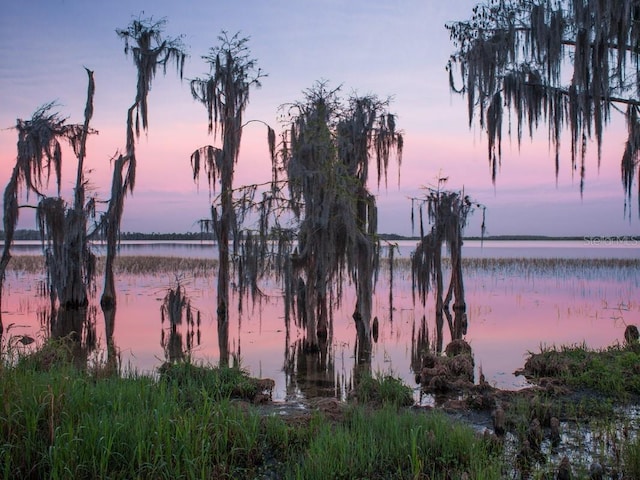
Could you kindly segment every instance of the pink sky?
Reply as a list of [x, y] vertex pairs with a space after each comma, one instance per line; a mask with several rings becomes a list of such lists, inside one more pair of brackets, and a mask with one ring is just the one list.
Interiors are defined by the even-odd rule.
[[[579, 195], [579, 178], [572, 176], [568, 149], [564, 147], [558, 184], [544, 126], [531, 143], [526, 137], [520, 149], [505, 139], [503, 164], [495, 186], [491, 182], [484, 137], [476, 128], [468, 129], [465, 99], [449, 94], [445, 64], [453, 49], [443, 23], [468, 18], [475, 0], [458, 0], [447, 2], [310, 1], [294, 5], [287, 1], [190, 2], [186, 7], [170, 1], [116, 1], [96, 3], [77, 0], [52, 0], [25, 3], [5, 2], [0, 9], [0, 151], [0, 185], [4, 188], [15, 159], [15, 118], [28, 119], [37, 107], [54, 99], [70, 122], [81, 124], [86, 92], [85, 66], [96, 72], [95, 114], [91, 125], [101, 133], [89, 142], [90, 179], [100, 198], [107, 198], [111, 172], [109, 160], [124, 144], [126, 110], [135, 96], [135, 70], [114, 30], [126, 26], [133, 16], [167, 17], [167, 35], [182, 35], [191, 55], [186, 64], [186, 79], [206, 74], [206, 66], [200, 57], [216, 44], [221, 29], [249, 36], [251, 52], [267, 75], [260, 90], [254, 90], [244, 118], [262, 120], [281, 130], [277, 120], [278, 106], [302, 99], [302, 92], [323, 78], [335, 86], [342, 84], [344, 94], [356, 93], [393, 97], [392, 109], [405, 133], [405, 150], [399, 187], [395, 165], [390, 171], [388, 189], [374, 189], [379, 195], [380, 231], [410, 234], [410, 197], [419, 195], [421, 186], [432, 184], [438, 174], [450, 177], [449, 188], [461, 188], [487, 206], [488, 234], [605, 235], [639, 235], [637, 203], [634, 197], [631, 223], [623, 214], [624, 198], [620, 178], [620, 160], [624, 139], [624, 124], [616, 118], [606, 134], [601, 168], [598, 172], [595, 145], [590, 145], [584, 198]], [[201, 182], [199, 190], [192, 180], [188, 156], [196, 148], [215, 141], [207, 135], [205, 109], [191, 99], [187, 81], [181, 84], [171, 69], [166, 77], [157, 77], [149, 98], [150, 128], [137, 147], [139, 162], [135, 195], [127, 200], [122, 227], [123, 231], [176, 232], [197, 230], [196, 221], [209, 215], [208, 186]], [[250, 124], [245, 133], [235, 184], [257, 183], [269, 180], [270, 170], [264, 125]], [[22, 211], [19, 228], [35, 228], [32, 214]], [[479, 234], [479, 214], [466, 231], [470, 235]], [[74, 176], [67, 169], [62, 184], [68, 189]], [[67, 167], [73, 167], [74, 157], [66, 155]]]

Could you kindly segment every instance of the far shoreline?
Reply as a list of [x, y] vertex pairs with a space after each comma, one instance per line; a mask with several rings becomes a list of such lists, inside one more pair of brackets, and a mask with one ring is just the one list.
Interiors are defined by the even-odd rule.
[[[562, 236], [518, 234], [507, 234], [503, 235], [467, 236], [462, 240], [469, 241], [596, 241], [600, 242], [615, 241], [631, 241], [640, 243], [640, 236], [628, 235], [584, 235]], [[172, 233], [146, 232], [122, 232], [119, 240], [171, 241], [200, 240], [215, 240], [212, 232], [177, 232]], [[392, 233], [381, 233], [377, 236], [381, 240], [390, 242], [397, 241], [420, 241], [420, 236], [409, 236]], [[14, 240], [41, 240], [40, 233], [36, 230], [20, 229], [15, 231]], [[0, 231], [0, 240], [5, 241], [4, 231]]]

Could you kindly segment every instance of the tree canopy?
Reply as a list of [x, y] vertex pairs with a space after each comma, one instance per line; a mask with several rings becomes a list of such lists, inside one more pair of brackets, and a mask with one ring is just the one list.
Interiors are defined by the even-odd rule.
[[562, 131], [569, 130], [572, 168], [580, 171], [580, 191], [584, 188], [585, 162], [588, 140], [595, 139], [600, 160], [603, 132], [610, 121], [612, 110], [625, 115], [628, 136], [621, 160], [621, 174], [625, 197], [625, 211], [628, 207], [640, 156], [640, 123], [638, 119], [640, 83], [640, 0], [491, 0], [475, 7], [469, 20], [451, 23], [446, 26], [456, 50], [448, 64], [451, 89], [467, 96], [469, 124], [477, 121], [488, 137], [488, 153], [494, 182], [500, 162], [504, 123], [508, 123], [508, 135], [515, 134], [520, 145], [523, 130], [527, 129], [530, 137], [542, 122], [547, 124], [549, 140], [555, 150], [556, 177], [559, 169], [560, 148]]

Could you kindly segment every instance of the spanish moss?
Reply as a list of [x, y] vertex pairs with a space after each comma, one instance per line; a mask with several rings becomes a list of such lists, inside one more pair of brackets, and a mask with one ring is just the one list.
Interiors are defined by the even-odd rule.
[[579, 171], [581, 195], [584, 189], [586, 167], [585, 160], [588, 141], [595, 138], [599, 167], [602, 150], [604, 128], [610, 123], [612, 110], [624, 113], [628, 129], [628, 138], [621, 160], [622, 182], [625, 194], [625, 212], [631, 215], [630, 203], [633, 185], [640, 163], [640, 151], [638, 117], [640, 85], [640, 0], [589, 1], [585, 0], [535, 0], [528, 2], [509, 0], [491, 0], [475, 7], [471, 19], [446, 25], [457, 51], [450, 58], [448, 65], [451, 90], [467, 96], [469, 125], [476, 120], [487, 135], [489, 146], [489, 160], [494, 183], [502, 155], [500, 147], [503, 127], [503, 107], [509, 112], [508, 130], [511, 135], [513, 127], [519, 145], [524, 129], [531, 137], [542, 122], [547, 124], [549, 141], [555, 152], [556, 178], [559, 172], [560, 142], [562, 130], [569, 131], [572, 171]]

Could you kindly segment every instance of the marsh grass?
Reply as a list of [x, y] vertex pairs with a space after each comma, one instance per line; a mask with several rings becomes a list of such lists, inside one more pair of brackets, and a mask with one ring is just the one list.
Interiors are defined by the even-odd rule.
[[[555, 478], [559, 464], [565, 456], [569, 459], [574, 478], [599, 478], [590, 476], [590, 467], [594, 462], [600, 464], [609, 475], [601, 478], [621, 478], [626, 479], [639, 478], [640, 466], [640, 445], [638, 441], [638, 427], [632, 410], [621, 408], [608, 399], [581, 395], [562, 396], [547, 394], [538, 394], [532, 397], [526, 395], [518, 396], [508, 403], [507, 412], [508, 430], [512, 433], [505, 437], [505, 458], [517, 458], [522, 455], [523, 442], [530, 438], [530, 426], [534, 420], [538, 420], [542, 428], [542, 436], [539, 450], [531, 451], [529, 478]], [[559, 419], [559, 440], [555, 442], [551, 433], [551, 417]]]
[[[640, 267], [640, 259], [631, 258], [627, 259], [621, 258], [564, 258], [494, 257], [487, 258], [471, 257], [462, 258], [462, 266], [465, 274], [476, 272], [492, 273], [512, 275], [522, 275], [526, 277], [533, 275], [547, 275], [552, 274], [560, 276], [574, 276], [579, 273], [583, 276], [602, 278], [603, 272], [623, 272], [629, 278], [637, 278], [637, 272]], [[410, 272], [411, 264], [411, 257], [394, 257], [394, 270], [401, 272]], [[450, 258], [445, 257], [442, 261], [444, 269], [450, 270], [451, 266]], [[389, 259], [381, 259], [384, 268], [388, 268]]]
[[92, 376], [68, 363], [57, 362], [47, 369], [38, 368], [33, 361], [21, 359], [12, 366], [3, 363], [0, 381], [0, 479], [36, 478], [292, 478], [462, 478], [499, 478], [500, 464], [494, 451], [468, 427], [455, 423], [438, 413], [404, 410], [390, 402], [380, 409], [352, 406], [345, 409], [341, 417], [325, 418], [321, 412], [307, 412], [303, 417], [267, 415], [234, 397], [255, 387], [255, 383], [239, 368], [220, 369], [184, 364], [169, 365], [157, 378], [131, 373], [127, 376]]
[[[134, 256], [120, 256], [116, 258], [114, 270], [116, 274], [126, 274], [137, 275], [184, 271], [196, 276], [209, 276], [213, 274], [217, 265], [217, 260], [210, 259], [162, 256], [149, 256], [138, 255]], [[36, 255], [15, 255], [11, 260], [8, 266], [8, 271], [36, 274], [45, 272], [44, 257]], [[98, 273], [103, 273], [105, 264], [105, 257], [98, 257], [96, 267]]]
[[640, 438], [636, 438], [636, 439], [624, 445], [622, 452], [622, 456], [628, 478], [640, 478]]
[[[637, 278], [637, 272], [640, 267], [640, 259], [584, 259], [550, 258], [463, 258], [461, 262], [466, 275], [478, 272], [512, 275], [521, 275], [528, 277], [535, 275], [573, 276], [578, 275], [602, 279], [603, 274], [610, 273], [604, 277], [623, 278], [632, 280]], [[217, 259], [143, 255], [118, 256], [115, 261], [115, 272], [125, 274], [150, 274], [181, 271], [191, 272], [197, 276], [212, 276], [217, 270]], [[31, 273], [45, 273], [44, 258], [38, 255], [17, 255], [11, 258], [7, 271]], [[411, 263], [410, 257], [394, 257], [394, 270], [397, 274], [410, 273]], [[105, 257], [99, 256], [96, 267], [99, 274], [104, 270]], [[389, 259], [384, 258], [380, 260], [383, 271], [388, 269]], [[450, 269], [450, 259], [446, 257], [443, 261], [443, 268]]]
[[380, 374], [375, 376], [369, 375], [363, 375], [356, 384], [353, 395], [358, 401], [366, 404], [385, 405], [394, 405], [400, 407], [414, 405], [413, 390], [402, 382], [403, 381], [389, 374]]
[[329, 428], [320, 429], [306, 449], [302, 461], [294, 466], [295, 477], [304, 479], [327, 478], [366, 478], [371, 479], [394, 478], [404, 479], [419, 478], [441, 479], [452, 478], [501, 478], [501, 463], [496, 452], [491, 451], [491, 445], [478, 438], [469, 428], [457, 423], [440, 413], [415, 413], [406, 410], [398, 412], [395, 407], [388, 405], [372, 413], [358, 407], [349, 410], [344, 422]]
[[[507, 415], [509, 427], [520, 441], [528, 436], [528, 427], [534, 418], [539, 421], [545, 432], [549, 431], [552, 416], [560, 420], [563, 440], [558, 448], [547, 442], [543, 453], [549, 457], [547, 462], [538, 466], [540, 478], [553, 473], [563, 455], [571, 457], [575, 478], [588, 478], [591, 462], [598, 462], [615, 478], [640, 478], [640, 445], [638, 438], [637, 405], [640, 393], [640, 345], [636, 342], [623, 345], [618, 344], [601, 349], [589, 349], [585, 344], [579, 345], [541, 348], [539, 353], [530, 353], [523, 371], [531, 381], [544, 387], [532, 396], [525, 391], [508, 404]], [[614, 472], [622, 473], [622, 477], [614, 477]]]
[[556, 378], [572, 388], [591, 390], [599, 394], [618, 401], [625, 401], [640, 398], [640, 344], [634, 343], [627, 345], [616, 344], [602, 349], [590, 349], [585, 345], [540, 348], [540, 353], [530, 353], [523, 370], [524, 375], [534, 380], [545, 377], [551, 377]]

